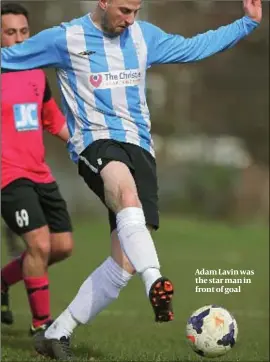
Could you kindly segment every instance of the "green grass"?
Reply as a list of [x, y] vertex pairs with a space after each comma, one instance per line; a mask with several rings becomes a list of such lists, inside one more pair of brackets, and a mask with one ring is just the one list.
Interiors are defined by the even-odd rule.
[[[164, 276], [168, 275], [174, 282], [176, 291], [174, 300], [175, 322], [159, 325], [153, 323], [153, 313], [145, 295], [144, 288], [138, 277], [133, 278], [118, 300], [95, 319], [91, 325], [78, 327], [72, 341], [75, 354], [80, 361], [198, 361], [202, 360], [188, 346], [185, 339], [185, 323], [192, 311], [204, 305], [213, 303], [222, 305], [235, 314], [239, 328], [239, 339], [234, 349], [220, 359], [214, 359], [220, 361], [269, 361], [269, 338], [268, 233], [267, 229], [254, 226], [238, 227], [230, 227], [223, 224], [183, 220], [175, 218], [163, 218], [161, 228], [155, 238]], [[55, 317], [70, 303], [81, 283], [86, 277], [109, 253], [108, 229], [105, 224], [95, 221], [75, 223], [76, 248], [71, 259], [50, 268], [52, 313]], [[12, 288], [11, 293], [12, 306], [16, 320], [12, 327], [2, 326], [2, 361], [45, 361], [42, 357], [37, 356], [33, 350], [28, 330], [31, 320], [25, 292], [21, 283]], [[241, 293], [222, 294], [216, 293], [195, 293], [195, 270], [200, 268], [213, 269], [254, 269], [255, 273], [250, 284], [243, 284]], [[6, 251], [2, 243], [2, 262], [6, 261]]]

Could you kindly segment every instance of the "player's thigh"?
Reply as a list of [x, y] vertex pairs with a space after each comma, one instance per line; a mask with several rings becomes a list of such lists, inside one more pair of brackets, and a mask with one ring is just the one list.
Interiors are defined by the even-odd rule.
[[139, 200], [136, 186], [135, 181], [129, 168], [124, 163], [117, 161], [112, 161], [101, 170], [101, 176], [104, 182], [104, 190], [107, 203], [108, 203], [115, 212], [118, 212], [122, 209], [126, 207], [141, 207]]
[[29, 180], [19, 179], [6, 186], [1, 192], [1, 209], [2, 217], [10, 229], [17, 234], [21, 236], [34, 230], [41, 228], [47, 224], [46, 219], [39, 201], [39, 197], [35, 189], [35, 184]]
[[58, 186], [56, 182], [45, 184], [37, 184], [37, 192], [39, 197], [39, 201], [42, 207], [49, 229], [51, 233], [60, 233], [58, 234], [70, 233], [72, 230], [72, 225], [66, 202], [65, 201], [61, 194]]
[[112, 202], [118, 197], [120, 185], [121, 185], [121, 190], [125, 187], [127, 190], [128, 188], [134, 193], [136, 193], [136, 186], [130, 171], [133, 167], [131, 160], [127, 152], [121, 143], [111, 140], [100, 140], [94, 142], [84, 150], [80, 156], [79, 167], [79, 173], [84, 179], [87, 184], [105, 204], [105, 193], [111, 195]]
[[133, 174], [137, 188], [138, 194], [144, 213], [147, 226], [148, 224], [149, 229], [156, 230], [159, 228], [159, 221], [158, 198], [158, 186], [156, 168], [156, 162], [154, 158], [150, 153], [139, 147], [131, 145], [126, 145], [130, 150], [131, 157], [133, 158], [134, 170]]

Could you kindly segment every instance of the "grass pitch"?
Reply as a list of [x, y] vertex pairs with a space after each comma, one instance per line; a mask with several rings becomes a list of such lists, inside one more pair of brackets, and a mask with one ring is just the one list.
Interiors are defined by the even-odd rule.
[[[134, 277], [115, 303], [97, 317], [91, 325], [78, 327], [72, 340], [73, 350], [79, 361], [199, 361], [203, 359], [196, 355], [188, 346], [185, 339], [185, 325], [188, 318], [195, 309], [207, 304], [215, 304], [222, 305], [234, 314], [238, 323], [239, 335], [236, 345], [228, 354], [213, 361], [269, 361], [269, 241], [268, 229], [254, 226], [231, 227], [218, 223], [209, 223], [165, 217], [162, 221], [161, 229], [156, 233], [155, 238], [163, 273], [171, 278], [175, 285], [175, 296], [174, 300], [175, 320], [171, 323], [159, 325], [154, 323], [152, 310], [146, 297], [143, 284], [138, 277]], [[88, 222], [74, 222], [76, 246], [73, 256], [68, 260], [50, 268], [52, 313], [55, 318], [66, 307], [75, 295], [80, 285], [90, 272], [101, 263], [110, 251], [107, 225], [92, 219]], [[11, 301], [15, 319], [14, 325], [10, 327], [2, 326], [1, 336], [2, 340], [1, 361], [46, 361], [34, 352], [28, 332], [31, 319], [23, 284], [19, 283], [11, 289]], [[195, 293], [195, 270], [202, 269], [254, 270], [255, 274], [246, 278], [251, 278], [251, 284], [241, 284], [241, 293]], [[6, 261], [5, 242], [2, 242], [2, 266]]]

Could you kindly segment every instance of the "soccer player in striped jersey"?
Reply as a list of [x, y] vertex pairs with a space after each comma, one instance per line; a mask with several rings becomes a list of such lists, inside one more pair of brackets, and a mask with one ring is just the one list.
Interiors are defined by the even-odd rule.
[[56, 68], [60, 87], [63, 97], [63, 103], [70, 133], [69, 150], [71, 158], [78, 164], [79, 173], [87, 184], [108, 208], [112, 243], [112, 255], [107, 259], [85, 280], [78, 293], [67, 309], [60, 315], [52, 326], [37, 341], [37, 349], [43, 354], [49, 353], [57, 359], [70, 359], [69, 337], [77, 325], [88, 323], [102, 310], [118, 297], [120, 290], [124, 287], [135, 272], [140, 275], [153, 308], [156, 322], [167, 322], [173, 319], [171, 300], [173, 293], [173, 286], [170, 280], [161, 275], [159, 261], [151, 233], [159, 228], [158, 197], [155, 156], [153, 141], [151, 135], [151, 123], [145, 95], [146, 70], [155, 64], [195, 62], [230, 48], [254, 30], [261, 20], [262, 13], [261, 0], [243, 0], [245, 16], [230, 24], [190, 38], [168, 34], [156, 26], [146, 22], [134, 20], [141, 5], [141, 0], [99, 0], [94, 12], [42, 32], [23, 44], [2, 51], [2, 66], [11, 69], [24, 69], [44, 66]]

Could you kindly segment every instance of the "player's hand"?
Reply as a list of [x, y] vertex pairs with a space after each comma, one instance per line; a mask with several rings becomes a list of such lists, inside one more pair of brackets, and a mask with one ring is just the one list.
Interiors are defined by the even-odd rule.
[[243, 0], [243, 5], [245, 13], [248, 16], [253, 20], [259, 22], [261, 21], [262, 17], [262, 0]]

